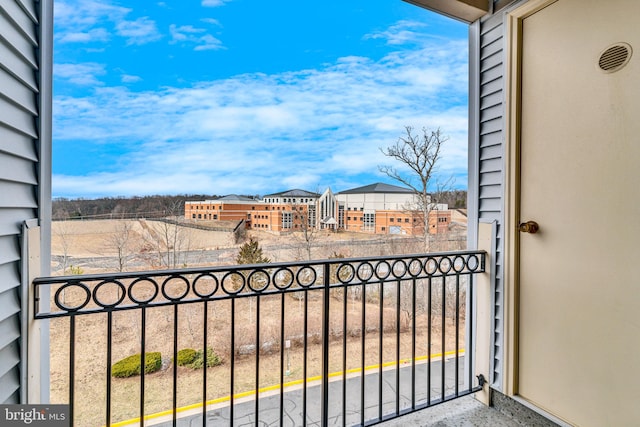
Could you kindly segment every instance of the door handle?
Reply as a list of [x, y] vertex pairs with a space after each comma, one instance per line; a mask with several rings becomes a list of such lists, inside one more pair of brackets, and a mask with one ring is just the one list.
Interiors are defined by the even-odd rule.
[[534, 221], [529, 221], [522, 223], [518, 226], [518, 230], [521, 232], [533, 234], [537, 233], [539, 229], [539, 225]]

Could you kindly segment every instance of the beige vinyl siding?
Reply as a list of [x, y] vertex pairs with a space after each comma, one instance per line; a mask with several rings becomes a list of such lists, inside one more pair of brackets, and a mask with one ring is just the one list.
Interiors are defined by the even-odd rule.
[[0, 3], [0, 403], [20, 403], [21, 353], [21, 298], [22, 290], [21, 229], [23, 221], [38, 218], [38, 150], [38, 76], [37, 55], [38, 26], [36, 14], [39, 2], [24, 0], [7, 0]]

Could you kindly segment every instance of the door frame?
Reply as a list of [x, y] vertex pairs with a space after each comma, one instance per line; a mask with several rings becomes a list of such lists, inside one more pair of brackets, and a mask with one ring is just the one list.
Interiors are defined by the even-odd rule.
[[[523, 20], [559, 0], [530, 0], [505, 14], [505, 100], [506, 104], [505, 115], [504, 214], [504, 277], [505, 283], [504, 308], [504, 371], [502, 389], [507, 396], [518, 397], [518, 387], [519, 297], [519, 285], [520, 234], [517, 229], [520, 219], [520, 169], [522, 69], [522, 28]], [[543, 411], [523, 400], [518, 401], [547, 416]]]

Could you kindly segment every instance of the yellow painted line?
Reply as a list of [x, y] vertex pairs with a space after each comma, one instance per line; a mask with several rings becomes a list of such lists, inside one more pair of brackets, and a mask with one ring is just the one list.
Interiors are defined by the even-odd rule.
[[[361, 372], [363, 368], [354, 368], [344, 371], [339, 371], [328, 374], [330, 378]], [[173, 414], [173, 409], [143, 416], [145, 421]], [[203, 407], [203, 402], [193, 404], [176, 408], [176, 413], [183, 412]], [[141, 422], [139, 417], [111, 424], [114, 427], [121, 427]], [[229, 395], [204, 402], [206, 406], [213, 405], [229, 401], [231, 400]], [[255, 390], [249, 390], [249, 391], [238, 393], [234, 395], [234, 400], [257, 394]], [[279, 384], [269, 386], [258, 389], [258, 393], [262, 393], [281, 389]], [[300, 379], [284, 383], [281, 387], [287, 388], [303, 384], [304, 380]], [[364, 371], [374, 370], [380, 368], [380, 364], [365, 366]], [[307, 383], [321, 380], [322, 376], [318, 375], [313, 377], [307, 377]], [[396, 361], [382, 363], [383, 368], [394, 366], [396, 365]], [[406, 364], [411, 362], [411, 358], [400, 359], [399, 365]], [[427, 360], [429, 356], [417, 356], [415, 362]], [[440, 353], [431, 355], [431, 359], [435, 359], [442, 358], [443, 354]], [[456, 351], [448, 351], [444, 353], [445, 357], [455, 355]], [[465, 353], [465, 349], [460, 349], [458, 353], [460, 355]]]

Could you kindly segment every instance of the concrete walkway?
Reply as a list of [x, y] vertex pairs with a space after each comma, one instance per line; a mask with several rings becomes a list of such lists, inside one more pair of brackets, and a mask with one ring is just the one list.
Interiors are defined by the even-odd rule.
[[[508, 427], [521, 425], [508, 417], [479, 403], [471, 395], [424, 409], [381, 424], [385, 426], [485, 426]], [[304, 411], [306, 411], [306, 426], [321, 426], [321, 385], [317, 382], [307, 385], [307, 406], [303, 407], [303, 390], [301, 386], [287, 388], [284, 394], [282, 412], [280, 406], [280, 396], [278, 391], [260, 394], [258, 426], [280, 426], [281, 417], [283, 426], [302, 426]], [[369, 422], [378, 419], [380, 408], [378, 403], [382, 384], [382, 416], [394, 413], [398, 404], [401, 411], [410, 408], [412, 403], [411, 382], [411, 365], [406, 365], [400, 369], [400, 396], [397, 402], [395, 393], [397, 372], [395, 368], [383, 370], [381, 385], [378, 371], [369, 372], [364, 378], [364, 421]], [[356, 374], [348, 377], [346, 384], [346, 426], [359, 425], [363, 422], [361, 391], [362, 375]], [[329, 425], [343, 426], [343, 405], [342, 378], [336, 378], [329, 383]], [[234, 401], [234, 426], [255, 426], [255, 396]], [[206, 417], [208, 426], [230, 426], [230, 408], [228, 402], [207, 408]], [[416, 367], [415, 405], [427, 403], [427, 363], [418, 363]], [[432, 402], [442, 397], [441, 381], [442, 364], [438, 361], [431, 363], [430, 398]], [[178, 414], [177, 425], [181, 427], [202, 426], [202, 409], [189, 413]], [[454, 394], [455, 359], [450, 359], [445, 362], [445, 395]], [[464, 384], [464, 357], [459, 359], [459, 385]], [[155, 420], [153, 424], [160, 427], [170, 427], [173, 419]]]

